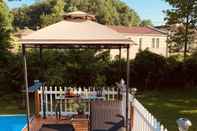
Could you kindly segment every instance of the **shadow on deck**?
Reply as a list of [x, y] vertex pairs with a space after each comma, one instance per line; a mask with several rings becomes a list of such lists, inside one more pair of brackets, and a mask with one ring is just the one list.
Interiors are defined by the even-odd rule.
[[[65, 117], [64, 116], [61, 120], [57, 120], [54, 116], [49, 116], [51, 117], [46, 117], [48, 118], [44, 119], [40, 117], [36, 117], [31, 121], [30, 126], [30, 130], [33, 131], [39, 131], [42, 126], [42, 125], [47, 124], [69, 124], [73, 126], [75, 130], [76, 131], [88, 131], [89, 127], [89, 120], [87, 119], [69, 119]], [[27, 131], [26, 127], [23, 131]]]

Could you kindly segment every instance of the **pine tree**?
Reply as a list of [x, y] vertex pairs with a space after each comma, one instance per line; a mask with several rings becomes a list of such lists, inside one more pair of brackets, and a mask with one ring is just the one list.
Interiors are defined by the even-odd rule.
[[170, 42], [175, 42], [175, 47], [177, 47], [180, 49], [184, 49], [184, 59], [186, 58], [188, 50], [188, 45], [192, 43], [193, 39], [193, 35], [196, 30], [197, 20], [197, 1], [195, 0], [166, 0], [172, 7], [173, 8], [166, 11], [167, 17], [166, 16], [167, 24], [170, 25], [179, 25], [175, 31], [175, 33], [174, 34], [170, 36]]

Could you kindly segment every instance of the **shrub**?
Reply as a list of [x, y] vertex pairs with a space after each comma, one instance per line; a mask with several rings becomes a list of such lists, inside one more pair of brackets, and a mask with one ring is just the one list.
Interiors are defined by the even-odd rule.
[[184, 78], [185, 86], [190, 87], [196, 86], [197, 84], [197, 52], [195, 52], [195, 53], [186, 59], [183, 65], [183, 73], [185, 80]]
[[158, 86], [160, 86], [160, 83], [163, 81], [167, 65], [166, 59], [162, 56], [156, 54], [148, 51], [149, 50], [144, 50], [137, 54], [135, 59], [134, 62], [134, 71], [136, 75], [133, 77], [135, 77], [136, 85], [139, 86], [147, 88], [155, 88]]

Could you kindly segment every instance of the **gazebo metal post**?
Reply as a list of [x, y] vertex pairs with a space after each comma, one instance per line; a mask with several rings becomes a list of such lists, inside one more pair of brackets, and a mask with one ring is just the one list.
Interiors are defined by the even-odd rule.
[[44, 80], [44, 76], [43, 78], [44, 73], [43, 68], [44, 70], [43, 65], [43, 57], [42, 52], [42, 48], [40, 45], [39, 49], [40, 59], [40, 63], [41, 75], [42, 89], [42, 94], [43, 108], [43, 119], [46, 119], [46, 107], [45, 94]]
[[119, 52], [119, 60], [121, 60], [121, 47], [120, 45]]
[[30, 126], [29, 122], [30, 112], [29, 99], [28, 84], [27, 72], [27, 68], [26, 55], [25, 47], [23, 44], [22, 49], [24, 64], [24, 74], [25, 78], [24, 76], [25, 83], [25, 87], [26, 97], [26, 108], [27, 122], [27, 131], [30, 131]]
[[121, 45], [119, 48], [119, 69], [120, 79], [122, 79], [122, 74], [121, 71], [122, 73], [121, 67], [122, 69], [121, 56]]
[[129, 104], [129, 90], [130, 76], [130, 63], [129, 59], [130, 53], [130, 45], [128, 45], [127, 48], [127, 77], [126, 92], [126, 131], [129, 131], [129, 115], [128, 117], [129, 113], [129, 106], [128, 108]]
[[[121, 73], [122, 69], [121, 56], [121, 45], [119, 48], [119, 73], [118, 71], [120, 78], [119, 78], [121, 81], [122, 77], [122, 71]], [[121, 99], [121, 95], [120, 94], [121, 90], [122, 89], [118, 88], [118, 99]]]

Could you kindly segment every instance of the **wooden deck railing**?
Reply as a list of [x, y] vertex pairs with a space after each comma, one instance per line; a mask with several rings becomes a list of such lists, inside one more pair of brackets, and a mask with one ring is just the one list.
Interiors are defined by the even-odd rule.
[[[44, 95], [45, 103], [43, 101], [43, 90], [42, 86], [38, 92], [40, 102], [36, 102], [41, 104], [37, 104], [39, 107], [40, 105], [40, 110], [39, 114], [43, 115], [43, 104], [45, 104], [46, 113], [48, 115], [54, 115], [55, 113], [55, 105], [57, 100], [55, 99], [59, 96], [64, 96], [67, 89], [71, 87], [44, 87]], [[64, 100], [60, 100], [60, 110], [63, 115], [70, 114], [74, 114], [76, 113], [76, 109], [75, 107], [76, 101], [72, 100], [73, 99], [69, 100], [63, 99]], [[104, 96], [105, 100], [115, 100], [117, 96], [118, 92], [117, 92], [116, 88], [112, 87], [102, 87], [101, 90], [99, 90], [102, 94], [100, 95]], [[86, 88], [72, 88], [74, 93], [76, 94], [80, 94], [84, 96], [92, 96], [96, 94], [97, 92], [95, 87], [90, 87]], [[88, 112], [89, 112], [89, 110], [88, 101], [79, 100], [82, 101], [85, 105], [86, 103], [86, 107], [85, 111]]]
[[[131, 130], [134, 131], [167, 131], [167, 130], [142, 104], [136, 99], [131, 95], [129, 95], [129, 100], [131, 104], [131, 110], [130, 114], [131, 118]], [[44, 90], [45, 107], [46, 111], [46, 115], [54, 115], [55, 113], [55, 108], [56, 98], [59, 96], [64, 96], [66, 91], [68, 87], [46, 87], [42, 88], [42, 86], [38, 92], [37, 92], [35, 96], [37, 103], [36, 110], [38, 111], [40, 110], [39, 114], [43, 116], [43, 105], [44, 103], [42, 97], [43, 99], [43, 92]], [[60, 109], [62, 114], [65, 115], [70, 114], [74, 114], [76, 113], [75, 102], [77, 101], [62, 99], [64, 100], [60, 100]], [[105, 100], [114, 100], [117, 98], [118, 94], [117, 88], [113, 87], [102, 87], [100, 88], [99, 88], [102, 94], [101, 95], [105, 97]], [[95, 95], [97, 91], [95, 87], [89, 87], [87, 88], [73, 88], [74, 92], [75, 93], [79, 93], [83, 95], [84, 96], [88, 96]], [[86, 112], [89, 112], [89, 105], [87, 101], [83, 101], [83, 103], [86, 103]]]

